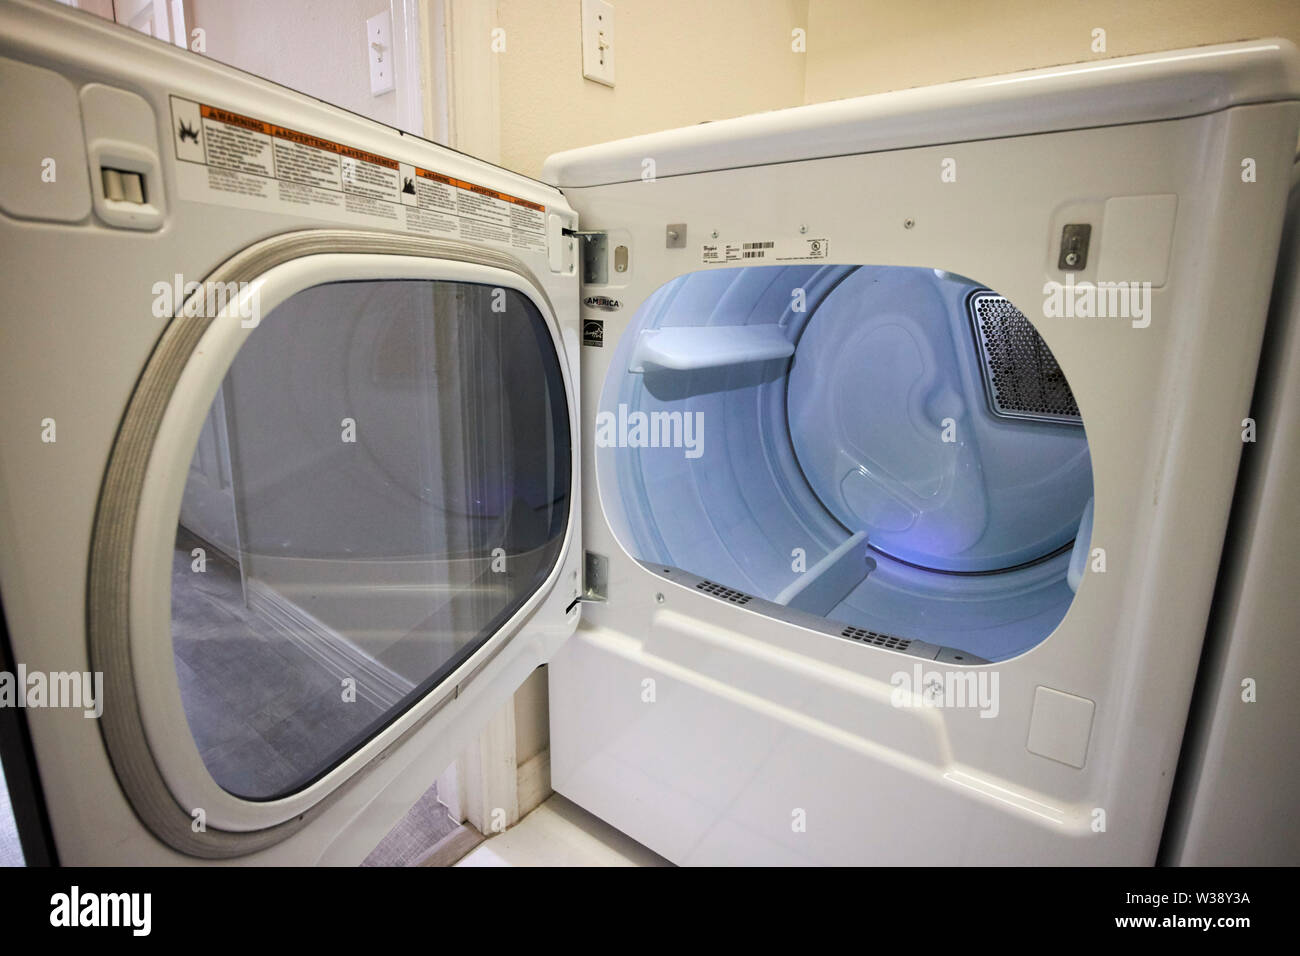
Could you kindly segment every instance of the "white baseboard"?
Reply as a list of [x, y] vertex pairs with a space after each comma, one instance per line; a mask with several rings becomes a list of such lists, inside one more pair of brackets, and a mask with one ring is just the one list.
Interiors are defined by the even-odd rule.
[[551, 785], [549, 749], [541, 752], [518, 766], [517, 775], [518, 803], [518, 812], [521, 819], [547, 799], [553, 791]]

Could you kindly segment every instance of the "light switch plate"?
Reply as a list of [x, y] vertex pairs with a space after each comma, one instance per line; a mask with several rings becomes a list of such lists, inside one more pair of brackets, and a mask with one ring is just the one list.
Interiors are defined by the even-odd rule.
[[614, 7], [608, 0], [582, 0], [582, 27], [583, 73], [584, 77], [611, 87], [615, 86], [614, 43]]
[[385, 11], [366, 19], [366, 39], [372, 95], [377, 96], [393, 91], [395, 87], [394, 73], [395, 57], [392, 40], [392, 20], [390, 11]]

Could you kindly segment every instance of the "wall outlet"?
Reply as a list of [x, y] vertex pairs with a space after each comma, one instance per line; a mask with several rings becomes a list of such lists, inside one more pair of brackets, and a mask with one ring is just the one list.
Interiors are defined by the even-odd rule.
[[614, 7], [608, 0], [582, 0], [582, 27], [583, 73], [584, 77], [611, 87], [615, 86], [614, 47]]
[[377, 96], [393, 91], [395, 87], [394, 73], [395, 65], [395, 53], [392, 40], [393, 31], [390, 11], [385, 11], [366, 19], [366, 41], [369, 61], [370, 83], [372, 95]]

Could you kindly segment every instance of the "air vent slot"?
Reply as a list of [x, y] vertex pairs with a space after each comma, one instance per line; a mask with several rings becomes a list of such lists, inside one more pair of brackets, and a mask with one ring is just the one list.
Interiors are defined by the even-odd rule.
[[737, 590], [704, 579], [696, 585], [696, 589], [716, 597], [718, 597], [737, 605], [743, 605], [752, 600], [751, 596]]
[[979, 354], [988, 403], [993, 413], [1002, 417], [1074, 424], [1082, 424], [1077, 403], [1061, 369], [1047, 345], [1027, 318], [1004, 297], [990, 292], [977, 292], [969, 298], [968, 306]]
[[841, 631], [841, 636], [874, 646], [899, 651], [906, 650], [912, 643], [910, 639], [905, 639], [883, 634], [862, 628], [847, 626]]

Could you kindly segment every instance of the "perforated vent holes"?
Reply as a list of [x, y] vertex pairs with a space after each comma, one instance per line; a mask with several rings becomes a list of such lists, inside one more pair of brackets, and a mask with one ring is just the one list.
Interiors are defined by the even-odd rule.
[[848, 626], [843, 629], [841, 636], [874, 646], [894, 650], [906, 650], [910, 645], [912, 640], [882, 634], [866, 629]]
[[737, 590], [729, 588], [711, 581], [705, 580], [696, 585], [696, 589], [738, 605], [745, 605], [751, 600], [751, 596]]
[[969, 299], [969, 311], [979, 350], [986, 391], [991, 410], [999, 416], [1076, 424], [1082, 424], [1079, 409], [1064, 375], [1052, 353], [1027, 318], [1004, 297], [991, 293], [976, 293]]

